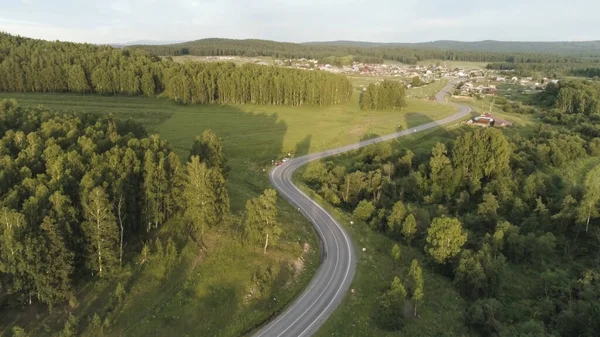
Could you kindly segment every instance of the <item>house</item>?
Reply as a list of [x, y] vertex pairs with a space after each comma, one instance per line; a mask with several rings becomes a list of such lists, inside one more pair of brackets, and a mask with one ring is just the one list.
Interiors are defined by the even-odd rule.
[[512, 123], [509, 121], [498, 119], [493, 116], [489, 113], [485, 113], [480, 116], [475, 117], [467, 122], [467, 124], [471, 125], [475, 125], [483, 127], [489, 127], [487, 126], [498, 127], [507, 127], [512, 126]]

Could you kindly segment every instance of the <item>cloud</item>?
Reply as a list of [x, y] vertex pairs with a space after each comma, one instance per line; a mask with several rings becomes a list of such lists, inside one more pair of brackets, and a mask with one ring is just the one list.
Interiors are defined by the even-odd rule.
[[185, 3], [184, 4], [190, 7], [197, 8], [195, 7], [200, 7], [200, 2], [196, 0], [187, 0], [183, 2]]
[[111, 9], [118, 12], [125, 13], [131, 13], [131, 7], [128, 1], [116, 1], [118, 2], [113, 2], [110, 6]]
[[415, 24], [419, 26], [427, 27], [432, 28], [442, 28], [459, 27], [465, 25], [465, 20], [458, 19], [452, 18], [428, 18], [416, 21]]
[[571, 0], [575, 3], [586, 2], [586, 12], [570, 10], [574, 6], [558, 0], [548, 0], [541, 8], [531, 0], [510, 0], [500, 3], [471, 0], [452, 2], [441, 0], [405, 0], [400, 3], [393, 0], [305, 0], [300, 1], [264, 0], [114, 0], [105, 1], [91, 0], [55, 0], [51, 1], [17, 0], [5, 1], [0, 16], [0, 28], [20, 35], [40, 38], [101, 43], [154, 39], [159, 40], [193, 40], [209, 37], [254, 38], [296, 42], [340, 39], [388, 42], [415, 42], [442, 39], [471, 40], [494, 39], [498, 40], [581, 39], [600, 39], [600, 29], [594, 16], [600, 8], [600, 1]]

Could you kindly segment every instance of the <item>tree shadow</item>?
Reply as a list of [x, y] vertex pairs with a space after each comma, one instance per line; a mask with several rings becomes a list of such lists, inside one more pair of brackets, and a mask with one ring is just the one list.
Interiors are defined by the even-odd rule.
[[172, 145], [174, 150], [183, 161], [187, 160], [191, 147], [196, 136], [201, 135], [204, 130], [211, 129], [221, 138], [229, 165], [231, 169], [228, 176], [229, 195], [231, 199], [231, 205], [234, 212], [243, 210], [246, 200], [259, 194], [268, 184], [268, 178], [265, 173], [272, 161], [277, 159], [283, 151], [283, 141], [288, 129], [287, 123], [279, 119], [278, 113], [258, 112], [252, 109], [243, 109], [237, 106], [225, 105], [194, 105], [192, 106], [177, 106], [178, 111], [156, 129], [160, 134], [162, 139], [169, 141]]
[[303, 140], [297, 143], [294, 152], [294, 156], [300, 156], [305, 155], [309, 153], [312, 135], [307, 135]]

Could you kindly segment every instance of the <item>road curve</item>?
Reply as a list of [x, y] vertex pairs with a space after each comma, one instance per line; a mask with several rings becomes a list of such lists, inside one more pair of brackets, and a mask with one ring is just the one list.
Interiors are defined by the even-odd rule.
[[[333, 312], [343, 299], [351, 283], [355, 272], [357, 260], [351, 238], [339, 223], [324, 209], [293, 184], [292, 177], [295, 170], [311, 161], [342, 153], [373, 144], [412, 134], [418, 132], [456, 121], [470, 113], [470, 108], [463, 105], [448, 103], [459, 108], [458, 112], [451, 116], [406, 130], [333, 149], [307, 155], [293, 159], [282, 165], [272, 169], [270, 173], [270, 181], [280, 194], [301, 211], [306, 218], [311, 221], [318, 235], [321, 252], [321, 263], [309, 285], [294, 302], [255, 333], [254, 337], [312, 336]], [[445, 95], [454, 85], [450, 83], [436, 95], [436, 101], [445, 103]]]

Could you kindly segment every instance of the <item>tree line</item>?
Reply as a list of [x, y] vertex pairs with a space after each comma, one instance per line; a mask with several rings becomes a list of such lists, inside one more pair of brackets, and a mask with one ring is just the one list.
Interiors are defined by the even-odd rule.
[[509, 62], [496, 62], [487, 64], [485, 68], [493, 70], [509, 71], [517, 76], [526, 77], [532, 76], [536, 74], [542, 74], [554, 78], [565, 76], [596, 77], [600, 74], [600, 59], [590, 58], [544, 58], [531, 62], [517, 62], [520, 60]]
[[[203, 247], [205, 234], [211, 227], [240, 225], [242, 239], [252, 244], [263, 245], [265, 254], [269, 245], [275, 244], [282, 231], [277, 222], [276, 193], [269, 189], [263, 195], [249, 200], [243, 220], [231, 214], [226, 184], [227, 166], [222, 143], [212, 131], [207, 130], [193, 142], [188, 162], [183, 164], [167, 142], [155, 135], [149, 136], [139, 124], [130, 120], [121, 121], [109, 116], [49, 111], [43, 108], [22, 108], [13, 100], [2, 100], [0, 107], [0, 297], [9, 308], [40, 301], [51, 307], [67, 300], [76, 301], [74, 283], [86, 275], [108, 279], [119, 273], [126, 263], [131, 263], [131, 248], [125, 256], [127, 244], [135, 250], [154, 231], [170, 219], [176, 218], [184, 223], [190, 240]], [[178, 254], [178, 247], [170, 238], [164, 247], [157, 238], [153, 244], [144, 243], [139, 254], [139, 265], [151, 264], [162, 280]], [[151, 256], [160, 256], [161, 264], [149, 263]]]
[[247, 57], [264, 56], [269, 56], [277, 58], [294, 59], [307, 58], [320, 60], [329, 57], [346, 57], [350, 55], [354, 57], [369, 57], [368, 61], [385, 60], [391, 60], [409, 64], [415, 64], [419, 61], [434, 59], [438, 60], [519, 64], [540, 63], [563, 63], [567, 62], [588, 63], [592, 61], [598, 64], [597, 59], [586, 57], [556, 55], [545, 53], [514, 53], [460, 50], [452, 50], [452, 48], [416, 48], [408, 46], [359, 46], [326, 44], [322, 43], [314, 44], [301, 44], [252, 39], [244, 40], [211, 38], [176, 44], [155, 46], [146, 45], [132, 46], [131, 49], [142, 49], [156, 55], [172, 56], [185, 55], [212, 56], [243, 56]]
[[[491, 128], [467, 131], [451, 142], [436, 144], [430, 152], [413, 152], [409, 149], [394, 151], [389, 143], [373, 145], [342, 158], [339, 164], [334, 161], [320, 162], [308, 167], [302, 174], [302, 179], [328, 202], [351, 212], [358, 224], [386, 234], [394, 240], [419, 249], [425, 253], [425, 262], [438, 272], [449, 277], [468, 305], [465, 315], [466, 325], [475, 333], [486, 336], [516, 336], [528, 333], [533, 336], [594, 336], [600, 327], [596, 318], [600, 305], [600, 267], [596, 263], [600, 241], [600, 191], [597, 185], [574, 185], [559, 173], [575, 161], [600, 155], [600, 138], [584, 135], [570, 127], [558, 127], [542, 124], [529, 135], [507, 138], [500, 130]], [[436, 300], [427, 297], [427, 285], [416, 281], [411, 275], [396, 275], [389, 287], [381, 290], [382, 294], [373, 312], [373, 321], [383, 329], [398, 330], [404, 323], [404, 300], [409, 298], [422, 303]], [[517, 276], [534, 287], [526, 290], [504, 287], [515, 278], [515, 271], [524, 268], [533, 271]], [[391, 259], [398, 261], [402, 248], [394, 246], [391, 251]]]
[[366, 88], [366, 90], [361, 93], [360, 104], [361, 109], [366, 110], [372, 110], [401, 109], [406, 106], [405, 95], [405, 88], [403, 83], [395, 81], [383, 80], [382, 82], [374, 83], [370, 83]]
[[310, 71], [246, 64], [242, 66], [236, 66], [232, 63], [187, 63], [168, 72], [165, 88], [166, 95], [177, 102], [188, 103], [199, 103], [240, 104], [249, 103], [265, 105], [316, 106], [322, 106], [346, 102], [352, 94], [352, 86], [347, 78], [319, 71]]
[[0, 91], [17, 92], [63, 92], [136, 95], [155, 96], [165, 92], [169, 98], [182, 103], [247, 103], [277, 105], [329, 105], [343, 103], [349, 99], [352, 89], [349, 80], [342, 76], [320, 71], [307, 71], [249, 64], [239, 67], [231, 63], [182, 64], [150, 55], [142, 50], [122, 50], [104, 46], [35, 40], [0, 33]]

